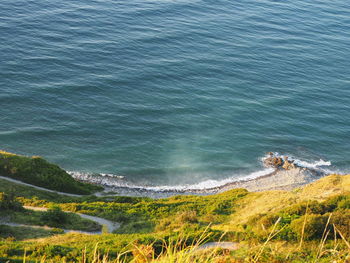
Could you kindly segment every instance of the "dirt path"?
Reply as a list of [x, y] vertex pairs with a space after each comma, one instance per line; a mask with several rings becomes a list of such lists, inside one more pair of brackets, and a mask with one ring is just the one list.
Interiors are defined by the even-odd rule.
[[64, 195], [74, 197], [81, 197], [84, 195], [73, 194], [62, 192], [52, 190], [37, 186], [26, 183], [23, 182], [18, 180], [2, 176], [0, 176], [0, 179], [7, 180], [7, 181], [22, 185], [34, 188], [40, 190], [48, 192], [56, 193], [60, 195]]
[[[113, 233], [112, 232], [120, 227], [119, 223], [108, 220], [98, 217], [82, 214], [78, 213], [74, 213], [76, 214], [83, 218], [91, 220], [103, 226], [106, 226], [109, 233]], [[0, 179], [7, 180], [7, 181], [26, 186], [34, 188], [40, 190], [59, 194], [60, 195], [70, 196], [75, 197], [81, 197], [84, 195], [81, 195], [66, 193], [52, 190], [37, 186], [22, 182], [21, 181], [2, 176], [0, 176]], [[41, 211], [46, 211], [47, 209], [48, 208], [38, 207], [25, 206], [23, 207], [30, 210]], [[86, 232], [82, 231], [68, 230], [66, 228], [65, 232], [78, 232], [82, 233], [99, 234], [101, 233], [101, 231], [97, 232]], [[3, 223], [1, 224], [6, 224], [10, 226], [16, 226], [14, 225], [21, 226], [29, 226], [27, 225], [18, 224], [12, 223]], [[36, 226], [39, 227], [40, 229], [40, 226]]]
[[[108, 233], [112, 233], [112, 232], [120, 227], [120, 224], [116, 222], [111, 221], [106, 219], [94, 216], [78, 213], [73, 213], [76, 214], [83, 218], [88, 219], [97, 223], [103, 226], [106, 226], [108, 231]], [[49, 209], [47, 208], [41, 207], [23, 206], [26, 209], [36, 211], [46, 211]], [[99, 232], [83, 232], [85, 233], [90, 233], [101, 234], [101, 231], [97, 231]], [[81, 232], [83, 231], [75, 231], [76, 232]], [[73, 212], [65, 211], [71, 213]], [[75, 232], [73, 231], [71, 231], [71, 232]]]

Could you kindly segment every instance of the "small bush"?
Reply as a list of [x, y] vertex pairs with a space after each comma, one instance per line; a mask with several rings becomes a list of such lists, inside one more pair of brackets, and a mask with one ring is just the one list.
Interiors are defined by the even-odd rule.
[[198, 222], [197, 213], [196, 211], [185, 211], [178, 214], [176, 219], [178, 222], [187, 223], [196, 223]]
[[272, 214], [268, 214], [270, 215], [266, 215], [262, 217], [261, 218], [257, 223], [264, 226], [265, 228], [269, 228], [274, 225], [277, 221], [279, 217], [278, 215]]
[[350, 209], [350, 197], [346, 196], [348, 197], [345, 198], [340, 201], [339, 202], [337, 206], [337, 209], [341, 209], [339, 210], [346, 209]]
[[7, 193], [0, 192], [0, 210], [14, 210], [18, 211], [23, 209], [22, 205], [15, 199], [14, 195], [10, 194], [5, 194]]
[[47, 212], [43, 213], [42, 217], [41, 215], [41, 220], [46, 224], [50, 226], [53, 226], [57, 227], [66, 223], [68, 218], [66, 213], [61, 210], [60, 207], [56, 206], [52, 206], [54, 207], [49, 208]]
[[138, 222], [134, 222], [126, 223], [122, 224], [120, 228], [115, 231], [115, 233], [129, 233], [127, 234], [136, 233], [150, 233], [154, 229], [154, 225], [152, 222], [146, 221], [136, 221]]
[[[323, 202], [324, 206], [328, 207], [329, 211], [329, 212], [334, 210], [338, 208], [339, 206], [340, 205], [344, 207], [348, 201], [346, 200], [349, 200], [349, 196], [343, 195], [337, 195], [329, 198]], [[350, 208], [349, 206], [348, 208]]]
[[304, 236], [302, 237], [306, 240], [310, 240], [314, 239], [321, 238], [327, 223], [328, 217], [327, 215], [319, 215], [311, 214], [309, 215], [305, 215], [299, 218], [292, 221], [290, 227], [291, 229], [298, 238], [301, 238], [302, 232], [302, 230], [304, 226], [304, 221], [305, 223]]
[[342, 234], [345, 238], [349, 239], [350, 237], [350, 210], [343, 210], [341, 211], [337, 211], [332, 214], [331, 220], [331, 224], [334, 224]]
[[308, 213], [313, 214], [323, 214], [328, 212], [331, 210], [326, 204], [320, 203], [316, 201], [312, 201], [310, 202], [301, 202], [297, 204], [288, 207], [284, 209], [279, 213], [281, 214], [292, 215], [296, 215], [301, 216], [305, 214], [307, 209], [308, 209]]

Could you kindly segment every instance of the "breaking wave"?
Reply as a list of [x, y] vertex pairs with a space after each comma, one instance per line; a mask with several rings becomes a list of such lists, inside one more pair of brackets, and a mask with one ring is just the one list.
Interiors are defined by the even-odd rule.
[[[277, 170], [274, 168], [263, 168], [262, 170], [251, 173], [247, 175], [240, 175], [236, 174], [228, 178], [220, 180], [206, 180], [195, 184], [177, 185], [161, 185], [157, 186], [151, 185], [137, 185], [130, 182], [124, 176], [106, 173], [96, 174], [77, 172], [68, 172], [76, 179], [82, 181], [98, 184], [112, 188], [125, 189], [137, 191], [166, 192], [196, 192], [217, 189], [219, 189], [227, 185], [247, 181], [251, 181], [256, 179], [274, 174]], [[283, 155], [277, 152], [273, 155], [283, 158], [285, 160], [293, 161], [297, 166], [317, 173], [320, 175], [328, 174], [332, 172], [324, 167], [330, 167], [332, 163], [321, 159], [316, 161], [301, 160], [290, 155]], [[268, 156], [268, 155], [261, 158], [262, 165]]]
[[[207, 180], [193, 184], [179, 185], [161, 185], [157, 186], [151, 185], [137, 185], [130, 182], [124, 176], [106, 173], [95, 174], [76, 172], [69, 172], [74, 178], [78, 180], [102, 185], [113, 188], [125, 188], [131, 190], [159, 192], [180, 192], [203, 191], [213, 189], [218, 189], [227, 185], [237, 183], [244, 181], [249, 181], [274, 174], [277, 170], [274, 168], [262, 168], [264, 169], [245, 175], [240, 175], [236, 174], [228, 178], [220, 180]], [[325, 168], [331, 166], [331, 162], [323, 160], [322, 159], [313, 161], [301, 160], [290, 155], [283, 155], [277, 152], [273, 155], [283, 158], [285, 160], [293, 161], [297, 166], [317, 173], [321, 175], [331, 173], [331, 171]], [[261, 163], [269, 156], [267, 155], [261, 158]]]
[[[290, 161], [294, 162], [297, 166], [308, 169], [324, 173], [331, 173], [332, 171], [324, 167], [328, 167], [332, 165], [331, 161], [326, 161], [321, 159], [313, 161], [301, 160], [297, 158], [292, 155], [284, 155], [277, 152], [274, 152], [273, 155], [277, 157], [281, 157], [284, 160], [288, 159]], [[265, 155], [262, 159], [262, 163], [268, 156], [269, 158], [269, 155]]]
[[138, 190], [143, 190], [159, 192], [167, 191], [182, 192], [191, 191], [206, 190], [210, 189], [219, 188], [225, 185], [232, 183], [243, 181], [253, 180], [273, 173], [276, 170], [272, 168], [266, 168], [262, 170], [254, 172], [250, 174], [241, 176], [236, 176], [225, 179], [219, 180], [207, 180], [194, 184], [178, 185], [174, 186], [166, 185], [154, 186], [140, 185], [136, 185], [131, 183], [126, 180], [124, 176], [109, 174], [93, 174], [71, 171], [67, 173], [71, 174], [75, 179], [82, 181], [99, 184], [110, 187], [125, 188], [133, 189]]

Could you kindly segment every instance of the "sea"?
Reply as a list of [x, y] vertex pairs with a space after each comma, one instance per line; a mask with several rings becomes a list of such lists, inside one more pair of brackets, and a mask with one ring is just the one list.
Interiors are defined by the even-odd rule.
[[350, 0], [234, 0], [60, 0], [0, 0], [0, 149], [29, 156], [38, 155], [60, 166], [75, 176], [93, 174], [111, 177], [115, 184], [162, 187], [189, 187], [206, 188], [245, 178], [256, 178], [271, 171], [263, 167], [261, 160], [268, 151], [290, 156], [303, 165], [340, 173], [350, 173]]

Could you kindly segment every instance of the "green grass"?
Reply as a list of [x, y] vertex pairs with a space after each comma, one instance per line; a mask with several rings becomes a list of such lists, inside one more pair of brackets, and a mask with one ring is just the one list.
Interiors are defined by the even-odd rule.
[[349, 245], [342, 238], [337, 239], [317, 240], [304, 242], [302, 246], [297, 243], [276, 241], [269, 239], [276, 232], [272, 231], [266, 235], [264, 242], [247, 241], [239, 243], [237, 249], [232, 251], [220, 249], [199, 250], [200, 245], [216, 237], [210, 237], [207, 232], [197, 233], [191, 237], [187, 236], [168, 237], [157, 234], [153, 235], [114, 235], [90, 236], [75, 234], [69, 234], [44, 238], [36, 242], [32, 240], [22, 242], [7, 240], [0, 243], [0, 250], [4, 259], [21, 260], [25, 257], [26, 262], [71, 262], [120, 263], [130, 262], [137, 263], [145, 262], [154, 263], [186, 263], [195, 262], [199, 263], [212, 262], [217, 263], [276, 262], [315, 262], [319, 263], [334, 262], [347, 262], [350, 255]]
[[[110, 201], [106, 201], [102, 198], [98, 199], [82, 200], [75, 199], [72, 203], [66, 201], [61, 203], [45, 200], [22, 198], [18, 199], [26, 205], [41, 206], [49, 207], [56, 204], [63, 210], [88, 214], [104, 218], [121, 223], [123, 224], [117, 233], [147, 233], [155, 231], [161, 231], [164, 229], [177, 229], [187, 223], [194, 225], [198, 228], [202, 228], [209, 224], [219, 224], [229, 220], [231, 214], [235, 212], [237, 202], [245, 197], [249, 193], [243, 189], [235, 189], [222, 194], [207, 196], [179, 196], [162, 199], [119, 197], [113, 199], [107, 198]], [[196, 223], [190, 218], [194, 215], [185, 214], [189, 211], [195, 212]]]
[[[29, 239], [42, 238], [51, 236], [64, 233], [63, 232], [63, 230], [57, 229], [48, 230], [36, 228], [26, 227], [18, 227], [2, 225], [0, 223], [0, 238], [4, 240], [3, 242], [12, 242], [15, 240], [22, 240]], [[4, 253], [4, 251], [1, 252]]]
[[53, 192], [49, 192], [44, 190], [39, 190], [32, 187], [18, 184], [0, 178], [0, 192], [5, 192], [9, 194], [13, 194], [20, 199], [28, 201], [28, 205], [36, 201], [40, 202], [41, 199], [42, 203], [52, 202], [57, 203], [61, 203], [97, 201], [103, 201], [108, 200], [112, 201], [117, 200], [127, 200], [132, 199], [135, 203], [140, 198], [120, 197], [117, 196], [113, 197], [108, 196], [98, 197], [94, 195], [86, 195], [79, 197], [61, 195]]
[[9, 222], [17, 223], [22, 224], [42, 226], [46, 226], [65, 229], [74, 230], [88, 231], [92, 232], [101, 230], [101, 226], [95, 222], [87, 219], [82, 218], [78, 215], [71, 213], [66, 213], [62, 212], [63, 217], [58, 218], [61, 220], [55, 220], [55, 215], [53, 216], [53, 220], [48, 216], [51, 212], [38, 211], [24, 210], [22, 211], [7, 211], [5, 219]]
[[40, 157], [35, 156], [31, 157], [22, 156], [2, 151], [0, 151], [0, 175], [15, 179], [31, 184], [53, 190], [76, 194], [90, 194], [94, 192], [102, 190], [102, 188], [98, 186], [79, 182], [73, 179], [71, 176], [58, 166], [50, 163]]
[[[121, 227], [115, 234], [91, 235], [74, 234], [56, 235], [39, 239], [26, 240], [31, 234], [17, 232], [17, 237], [23, 241], [7, 239], [0, 242], [0, 255], [6, 255], [7, 259], [22, 261], [25, 253], [27, 262], [39, 262], [44, 258], [44, 262], [91, 262], [98, 255], [94, 262], [124, 262], [115, 260], [119, 254], [126, 252], [121, 260], [136, 262], [290, 262], [345, 262], [349, 258], [350, 220], [350, 175], [344, 176], [332, 175], [299, 189], [291, 191], [271, 191], [251, 193], [243, 189], [236, 189], [210, 196], [177, 196], [161, 199], [104, 196], [67, 197], [41, 191], [28, 187], [0, 181], [0, 191], [10, 194], [15, 194], [19, 202], [28, 205], [48, 207], [55, 205], [66, 211], [78, 212], [97, 216], [121, 223]], [[239, 243], [239, 249], [234, 251], [197, 252], [191, 249], [191, 245], [201, 239], [204, 230], [206, 234], [204, 242], [223, 240]], [[12, 220], [40, 224], [46, 219], [42, 215], [33, 212], [14, 211]], [[79, 225], [78, 219], [71, 218], [70, 224]], [[5, 236], [0, 228], [0, 236]], [[105, 261], [100, 260], [105, 256]]]
[[0, 222], [8, 222], [27, 225], [42, 226], [46, 226], [65, 229], [87, 231], [92, 232], [101, 230], [102, 226], [93, 221], [83, 218], [76, 214], [63, 212], [58, 206], [54, 206], [50, 208], [46, 211], [35, 211], [23, 208], [21, 204], [16, 200], [14, 195], [0, 192]]
[[30, 199], [51, 200], [51, 201], [60, 202], [79, 200], [80, 198], [66, 196], [55, 193], [42, 190], [35, 189], [35, 188], [18, 184], [11, 182], [8, 181], [0, 178], [0, 192], [4, 192], [12, 194], [14, 194], [18, 197], [22, 197]]

